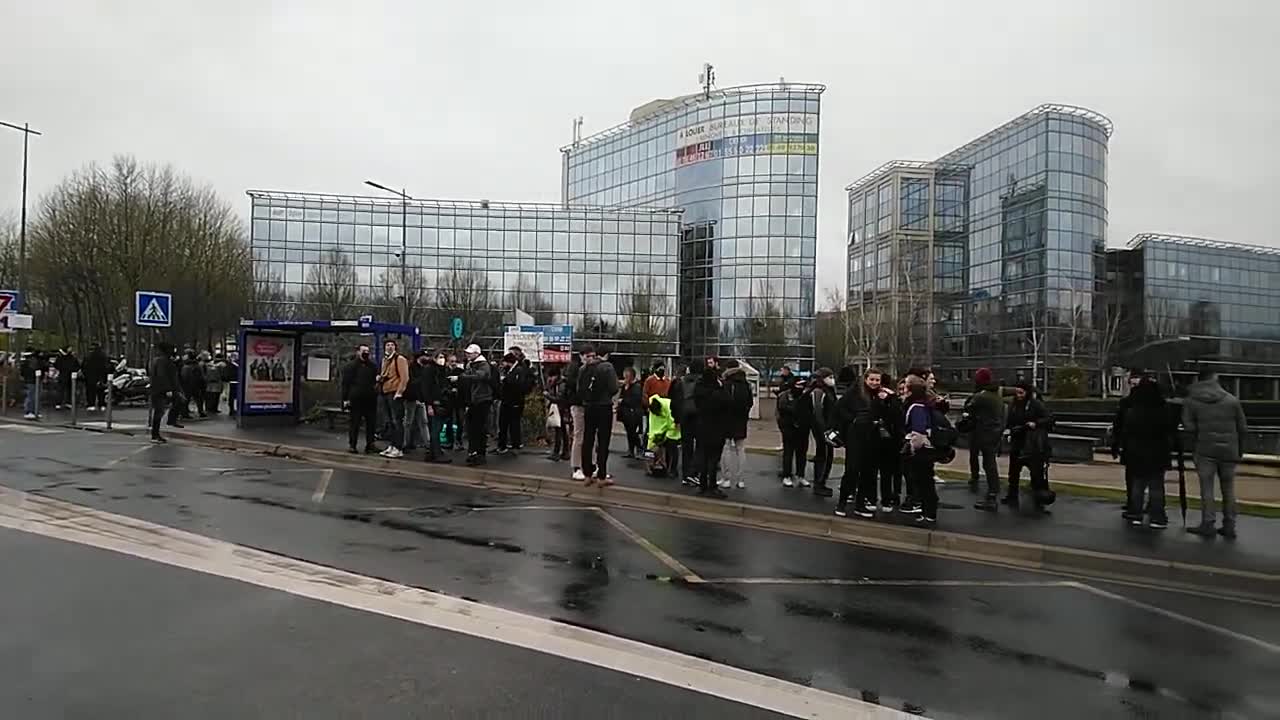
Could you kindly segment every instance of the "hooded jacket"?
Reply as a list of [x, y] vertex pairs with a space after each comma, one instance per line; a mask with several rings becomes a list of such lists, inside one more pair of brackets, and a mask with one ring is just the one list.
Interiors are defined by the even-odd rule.
[[1161, 472], [1169, 467], [1171, 453], [1177, 442], [1177, 419], [1155, 382], [1144, 381], [1132, 389], [1124, 410], [1124, 418], [1120, 426], [1123, 430], [1114, 438], [1112, 450], [1127, 468], [1138, 473]]
[[606, 360], [600, 360], [592, 364], [584, 364], [578, 378], [578, 391], [580, 403], [583, 407], [594, 406], [611, 406], [618, 391], [618, 379], [614, 367]]
[[1239, 400], [1223, 389], [1216, 380], [1207, 380], [1192, 384], [1183, 405], [1182, 424], [1194, 440], [1194, 455], [1226, 462], [1240, 462], [1244, 453], [1244, 443], [1247, 432], [1247, 423]]
[[723, 383], [728, 402], [727, 437], [736, 440], [742, 440], [746, 438], [750, 413], [754, 400], [750, 384], [746, 378], [745, 370], [740, 367], [734, 367], [726, 370], [724, 374]]
[[966, 400], [963, 411], [970, 419], [973, 428], [969, 431], [971, 449], [994, 449], [998, 447], [1002, 430], [1005, 425], [1005, 405], [996, 386], [986, 385], [978, 388], [977, 392]]
[[82, 370], [86, 382], [92, 384], [101, 384], [106, 381], [109, 371], [109, 361], [106, 354], [101, 347], [94, 347], [84, 361]]
[[[697, 377], [693, 392], [698, 418], [696, 434], [699, 442], [715, 442], [729, 437], [730, 425], [730, 400], [724, 384], [714, 369], [704, 369], [701, 375]], [[692, 376], [684, 378], [684, 382], [689, 382]]]
[[481, 355], [468, 363], [460, 381], [465, 384], [465, 396], [468, 407], [476, 407], [490, 403], [494, 398], [494, 392], [491, 367], [489, 362]]
[[648, 446], [651, 450], [659, 446], [659, 439], [667, 441], [678, 441], [682, 440], [681, 428], [674, 418], [671, 407], [672, 400], [658, 394], [656, 398], [660, 410], [659, 414], [652, 412], [652, 400], [650, 404], [649, 421]]

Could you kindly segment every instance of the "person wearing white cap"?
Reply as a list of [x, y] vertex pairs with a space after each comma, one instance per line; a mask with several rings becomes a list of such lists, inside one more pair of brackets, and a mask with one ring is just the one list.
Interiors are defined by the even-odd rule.
[[452, 377], [453, 381], [461, 383], [458, 397], [467, 407], [466, 423], [469, 448], [466, 462], [471, 465], [485, 465], [489, 411], [494, 397], [491, 368], [483, 356], [480, 347], [474, 343], [467, 346], [464, 352], [467, 359], [466, 369], [461, 375]]

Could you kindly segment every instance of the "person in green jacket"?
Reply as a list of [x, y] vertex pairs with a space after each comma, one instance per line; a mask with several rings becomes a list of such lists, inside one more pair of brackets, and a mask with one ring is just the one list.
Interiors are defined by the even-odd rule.
[[672, 411], [670, 398], [654, 395], [649, 400], [649, 422], [648, 447], [653, 453], [649, 468], [650, 475], [665, 476], [672, 478], [679, 478], [679, 461], [682, 436], [680, 425], [675, 421]]

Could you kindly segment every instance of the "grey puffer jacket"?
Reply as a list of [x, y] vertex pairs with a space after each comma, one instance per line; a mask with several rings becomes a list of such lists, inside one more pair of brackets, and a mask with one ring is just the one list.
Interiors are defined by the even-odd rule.
[[1246, 420], [1239, 400], [1223, 389], [1215, 379], [1193, 383], [1183, 404], [1182, 424], [1194, 439], [1194, 454], [1225, 462], [1238, 462], [1242, 459], [1247, 428]]

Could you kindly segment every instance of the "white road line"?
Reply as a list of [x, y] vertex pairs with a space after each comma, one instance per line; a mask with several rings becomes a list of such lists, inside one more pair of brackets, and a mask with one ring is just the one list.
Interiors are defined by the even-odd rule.
[[30, 425], [4, 424], [0, 424], [0, 430], [6, 430], [33, 435], [40, 435], [59, 434], [65, 432], [60, 429], [47, 428]]
[[330, 482], [334, 472], [333, 468], [324, 468], [321, 473], [321, 477], [315, 490], [312, 496], [312, 501], [318, 503], [323, 502]]
[[116, 466], [155, 446], [149, 444], [140, 446], [122, 457], [111, 460], [106, 465], [108, 468]]
[[427, 626], [444, 629], [622, 672], [681, 688], [808, 720], [912, 720], [919, 716], [602, 633], [284, 557], [190, 533], [0, 487], [0, 526], [107, 550]]
[[601, 517], [611, 525], [648, 552], [687, 582], [696, 583], [701, 583], [703, 579], [680, 562], [605, 510], [598, 508], [594, 508]]
[[1019, 588], [1054, 587], [1069, 588], [1077, 586], [1073, 581], [1002, 581], [980, 580], [934, 580], [849, 578], [788, 578], [742, 577], [740, 578], [705, 578], [701, 581], [708, 584], [777, 585], [826, 585], [849, 586], [890, 587], [970, 587]]
[[1235, 639], [1250, 644], [1275, 654], [1280, 654], [1280, 646], [1252, 636], [1175, 612], [1128, 597], [1097, 588], [1089, 584], [1076, 582], [1071, 584], [1076, 588], [1100, 597], [1106, 598], [1211, 632]]

